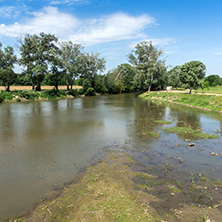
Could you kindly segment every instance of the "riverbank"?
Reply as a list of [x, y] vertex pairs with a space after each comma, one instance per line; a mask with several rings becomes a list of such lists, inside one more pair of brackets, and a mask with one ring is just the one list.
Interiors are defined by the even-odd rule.
[[204, 175], [199, 175], [197, 180], [194, 174], [188, 184], [167, 180], [166, 175], [171, 166], [161, 169], [162, 175], [164, 172], [164, 179], [157, 175], [150, 172], [132, 170], [136, 163], [126, 152], [112, 152], [108, 154], [106, 159], [93, 166], [89, 166], [84, 177], [77, 183], [65, 188], [59, 197], [51, 201], [44, 201], [30, 214], [21, 218], [12, 218], [8, 222], [34, 222], [45, 221], [49, 222], [62, 221], [72, 221], [70, 222], [84, 221], [88, 222], [95, 221], [117, 221], [121, 222], [150, 221], [166, 221], [170, 222], [179, 221], [207, 221], [208, 218], [211, 221], [218, 221], [221, 216], [220, 203], [216, 204], [218, 200], [219, 191], [221, 187], [221, 183], [213, 183]]
[[51, 100], [68, 98], [72, 98], [80, 96], [84, 95], [83, 94], [82, 88], [79, 88], [78, 86], [73, 89], [66, 92], [65, 90], [59, 90], [53, 89], [39, 92], [31, 90], [17, 90], [8, 92], [4, 91], [0, 91], [0, 103], [5, 102], [23, 102], [36, 101]]
[[197, 108], [208, 111], [213, 111], [221, 113], [222, 111], [222, 96], [214, 95], [209, 95], [191, 94], [175, 92], [147, 92], [140, 95], [139, 94], [139, 98], [150, 100], [158, 100], [173, 103], [187, 106]]

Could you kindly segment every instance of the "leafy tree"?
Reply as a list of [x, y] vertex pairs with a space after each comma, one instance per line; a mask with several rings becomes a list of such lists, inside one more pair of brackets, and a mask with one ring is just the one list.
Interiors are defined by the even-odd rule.
[[186, 89], [190, 89], [190, 92], [188, 93], [191, 93], [192, 89], [196, 89], [200, 87], [201, 85], [201, 80], [203, 80], [206, 71], [206, 67], [202, 62], [198, 61], [192, 61], [187, 63], [186, 63], [180, 67], [179, 77], [182, 84], [182, 87]]
[[123, 92], [130, 92], [134, 90], [134, 78], [136, 74], [136, 69], [129, 64], [120, 64], [114, 71], [115, 79], [115, 83], [119, 89], [120, 93]]
[[15, 80], [16, 76], [16, 75], [13, 70], [14, 66], [14, 64], [17, 60], [16, 56], [14, 55], [14, 51], [12, 47], [8, 46], [3, 50], [1, 49], [2, 45], [0, 42], [0, 80], [3, 86], [4, 85], [6, 87], [6, 91], [10, 91], [10, 86], [13, 80]]
[[151, 41], [149, 42], [144, 41], [136, 45], [135, 50], [132, 50], [128, 57], [131, 64], [135, 65], [137, 72], [136, 76], [135, 77], [135, 85], [138, 89], [143, 90], [148, 89], [148, 91], [150, 91], [153, 84], [157, 82], [160, 77], [165, 73], [165, 69], [164, 60], [160, 60], [161, 55], [163, 54], [163, 50], [158, 50], [152, 43]]
[[85, 79], [88, 79], [90, 83], [90, 85], [93, 89], [95, 86], [95, 80], [98, 73], [99, 72], [101, 72], [105, 70], [105, 59], [102, 57], [100, 57], [99, 53], [90, 53], [92, 54], [87, 53], [82, 56], [81, 57], [81, 63], [80, 61], [81, 67], [80, 72], [82, 73], [81, 77]]
[[174, 87], [172, 88], [177, 88], [181, 86], [180, 78], [179, 76], [180, 70], [180, 66], [176, 66], [174, 67], [167, 72], [168, 84], [168, 85]]
[[210, 75], [205, 78], [205, 82], [208, 82], [209, 84], [209, 86], [213, 86], [222, 85], [222, 80], [219, 75]]
[[71, 86], [71, 90], [74, 83], [75, 79], [79, 77], [81, 70], [82, 66], [81, 62], [83, 62], [83, 55], [81, 51], [84, 48], [79, 44], [75, 44], [70, 41], [68, 42], [63, 42], [60, 44], [61, 54], [61, 59], [62, 65], [65, 71], [65, 76], [67, 88], [67, 90], [69, 90], [69, 86]]
[[37, 81], [37, 85], [36, 89], [37, 91], [41, 91], [41, 82], [43, 81], [44, 77], [48, 71], [48, 67], [51, 62], [53, 61], [54, 57], [54, 53], [55, 49], [57, 49], [56, 43], [58, 40], [55, 36], [50, 34], [40, 33], [38, 37], [38, 35], [31, 35], [27, 34], [24, 39], [25, 40], [20, 40], [20, 52], [21, 56], [20, 63], [22, 66], [26, 67], [26, 71], [27, 75], [29, 75], [32, 86], [32, 89], [34, 89], [34, 79], [38, 80]]

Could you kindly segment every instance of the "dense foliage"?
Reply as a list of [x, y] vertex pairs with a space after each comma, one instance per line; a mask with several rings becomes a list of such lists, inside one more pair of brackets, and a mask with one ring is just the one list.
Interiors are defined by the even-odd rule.
[[[49, 85], [54, 86], [56, 91], [52, 91], [53, 96], [60, 95], [58, 88], [59, 85], [66, 85], [69, 93], [74, 96], [81, 94], [90, 95], [94, 95], [97, 93], [123, 93], [137, 91], [163, 90], [168, 86], [175, 88], [186, 88], [191, 90], [199, 87], [204, 88], [211, 86], [222, 85], [222, 81], [219, 75], [213, 75], [209, 76], [204, 79], [206, 67], [202, 62], [196, 61], [191, 61], [180, 66], [176, 66], [167, 71], [164, 58], [162, 60], [163, 51], [159, 49], [150, 42], [142, 42], [138, 43], [128, 56], [129, 61], [131, 65], [126, 63], [120, 65], [106, 74], [100, 75], [105, 69], [106, 60], [97, 53], [85, 53], [82, 45], [71, 42], [59, 42], [57, 37], [50, 34], [41, 33], [38, 35], [33, 35], [27, 34], [23, 39], [19, 40], [19, 49], [20, 55], [18, 59], [15, 57], [13, 48], [9, 46], [3, 49], [0, 43], [0, 85], [5, 86], [6, 91], [10, 91], [10, 85], [29, 85], [37, 91], [41, 91], [41, 85]], [[13, 69], [16, 62], [25, 69], [20, 73], [14, 73]], [[80, 85], [83, 87], [80, 93], [76, 90], [71, 89], [73, 85]], [[0, 103], [4, 97], [1, 92]], [[29, 98], [35, 98], [32, 94]], [[23, 92], [25, 96], [28, 92]]]

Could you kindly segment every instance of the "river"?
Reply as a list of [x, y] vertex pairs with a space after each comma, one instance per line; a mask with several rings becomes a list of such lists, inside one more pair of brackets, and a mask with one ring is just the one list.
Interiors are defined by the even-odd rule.
[[[163, 165], [167, 161], [176, 162], [175, 158], [182, 157], [183, 163], [177, 166], [177, 170], [192, 172], [205, 172], [214, 178], [222, 178], [221, 170], [222, 156], [211, 156], [211, 152], [222, 153], [221, 135], [222, 118], [220, 114], [200, 110], [177, 105], [150, 102], [136, 98], [136, 94], [124, 94], [120, 95], [110, 95], [50, 101], [22, 103], [6, 103], [0, 104], [0, 222], [10, 217], [22, 215], [43, 199], [57, 194], [58, 190], [72, 181], [76, 181], [89, 164], [94, 164], [106, 151], [111, 149], [116, 150], [127, 149], [133, 158], [138, 160], [140, 167], [148, 167], [152, 165]], [[162, 129], [182, 124], [194, 128], [201, 128], [203, 133], [217, 134], [218, 139], [192, 139], [191, 142], [195, 143], [195, 147], [189, 147], [187, 139], [175, 134], [168, 134]], [[161, 136], [156, 138], [142, 136], [144, 130], [158, 132]], [[170, 120], [172, 124], [157, 124], [152, 120]]]

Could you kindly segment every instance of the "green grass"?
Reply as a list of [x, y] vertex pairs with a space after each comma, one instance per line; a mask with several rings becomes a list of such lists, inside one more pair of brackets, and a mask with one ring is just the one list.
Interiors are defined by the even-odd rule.
[[164, 129], [165, 132], [170, 133], [175, 133], [183, 135], [189, 135], [196, 138], [201, 139], [213, 139], [217, 138], [217, 135], [213, 135], [205, 133], [201, 133], [201, 131], [199, 130], [195, 130], [191, 128], [187, 127], [172, 127]]
[[164, 124], [172, 124], [172, 122], [171, 121], [163, 120], [154, 120], [155, 123]]
[[203, 89], [194, 90], [194, 92], [199, 93], [209, 93], [222, 94], [222, 86], [216, 86], [214, 87], [210, 87], [207, 89], [201, 90]]
[[179, 93], [161, 92], [147, 92], [142, 94], [138, 97], [141, 98], [151, 100], [160, 100], [168, 102], [178, 103], [178, 104], [190, 106], [207, 110], [215, 111], [219, 112], [222, 111], [222, 96], [208, 95], [187, 94], [183, 93]]

